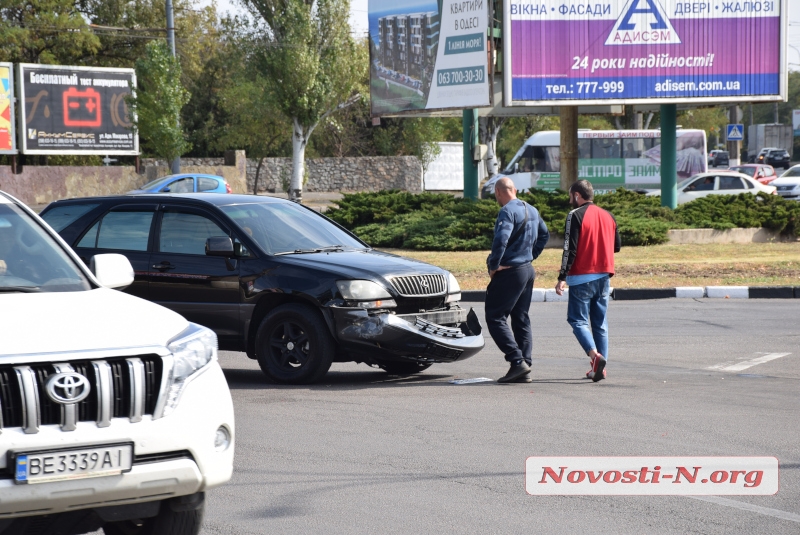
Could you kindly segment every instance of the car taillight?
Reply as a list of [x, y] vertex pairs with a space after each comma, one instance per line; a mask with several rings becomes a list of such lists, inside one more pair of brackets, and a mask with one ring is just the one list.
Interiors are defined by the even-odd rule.
[[227, 194], [231, 194], [232, 193], [232, 189], [230, 185], [226, 181], [225, 185]]

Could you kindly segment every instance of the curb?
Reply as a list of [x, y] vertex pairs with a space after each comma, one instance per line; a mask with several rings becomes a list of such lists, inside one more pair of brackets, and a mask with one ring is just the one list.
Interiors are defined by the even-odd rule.
[[[785, 299], [800, 298], [800, 286], [778, 286], [774, 287], [758, 286], [710, 286], [704, 287], [648, 288], [637, 288], [633, 289], [611, 288], [611, 296], [613, 300], [647, 300], [673, 298], [760, 299]], [[533, 288], [532, 302], [568, 302], [568, 288], [562, 296], [558, 296], [553, 289]], [[485, 302], [486, 290], [469, 290], [461, 292], [463, 302]]]

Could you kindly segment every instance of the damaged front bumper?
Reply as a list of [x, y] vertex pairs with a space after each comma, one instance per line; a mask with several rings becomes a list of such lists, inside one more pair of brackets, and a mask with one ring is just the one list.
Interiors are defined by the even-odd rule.
[[[402, 315], [396, 315], [383, 311], [375, 313], [359, 308], [332, 307], [337, 339], [344, 349], [358, 353], [366, 360], [411, 360], [422, 363], [451, 362], [467, 359], [480, 351], [485, 346], [480, 324], [474, 311], [457, 308], [452, 310]], [[440, 324], [461, 325], [457, 328], [444, 326]]]

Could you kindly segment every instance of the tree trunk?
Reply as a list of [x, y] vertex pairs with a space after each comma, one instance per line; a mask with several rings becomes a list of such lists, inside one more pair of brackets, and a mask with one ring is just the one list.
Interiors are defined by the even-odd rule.
[[302, 192], [304, 180], [304, 165], [305, 151], [311, 128], [306, 128], [301, 125], [296, 118], [293, 118], [293, 129], [292, 146], [293, 150], [292, 159], [292, 172], [289, 193], [289, 200], [300, 203], [302, 199]]
[[497, 137], [502, 126], [508, 118], [502, 117], [491, 117], [488, 131], [489, 137], [487, 145], [488, 146], [487, 155], [487, 171], [490, 178], [496, 175], [499, 171], [499, 164], [496, 152], [496, 143]]
[[253, 194], [257, 196], [258, 189], [258, 185], [260, 173], [264, 161], [263, 157], [259, 159], [259, 161], [254, 181], [254, 187]]

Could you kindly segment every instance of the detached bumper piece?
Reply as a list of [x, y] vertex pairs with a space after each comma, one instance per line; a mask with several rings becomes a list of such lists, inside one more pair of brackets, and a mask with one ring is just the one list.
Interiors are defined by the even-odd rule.
[[[480, 324], [474, 312], [461, 309], [449, 311], [414, 314], [398, 316], [385, 312], [371, 315], [363, 309], [349, 308], [332, 308], [339, 342], [346, 348], [363, 354], [367, 352], [378, 359], [388, 357], [398, 357], [419, 362], [451, 362], [466, 359], [478, 353], [484, 346]], [[459, 328], [444, 326], [430, 320], [444, 318], [452, 320], [447, 323], [462, 325]]]

